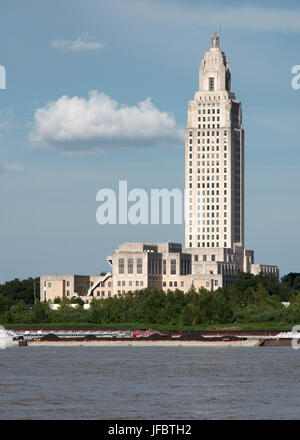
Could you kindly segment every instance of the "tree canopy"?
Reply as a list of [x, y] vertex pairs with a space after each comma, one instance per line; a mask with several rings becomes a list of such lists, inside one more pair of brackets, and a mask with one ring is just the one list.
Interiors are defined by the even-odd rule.
[[[33, 285], [34, 279], [30, 278], [24, 281], [14, 280], [0, 287], [0, 323], [90, 323], [107, 325], [112, 324], [132, 323], [138, 326], [141, 322], [147, 326], [165, 324], [176, 326], [194, 326], [206, 324], [220, 324], [265, 322], [298, 323], [300, 319], [300, 290], [299, 286], [300, 274], [287, 274], [280, 282], [272, 275], [255, 275], [241, 273], [233, 284], [212, 292], [202, 288], [197, 291], [193, 288], [185, 294], [179, 290], [163, 292], [162, 290], [147, 288], [126, 294], [120, 297], [92, 299], [90, 309], [84, 310], [82, 298], [57, 298], [53, 301], [61, 306], [56, 310], [52, 310], [48, 302], [38, 302], [32, 310], [27, 306], [33, 303]], [[285, 307], [281, 301], [290, 301], [290, 307]], [[78, 305], [70, 308], [70, 304]]]

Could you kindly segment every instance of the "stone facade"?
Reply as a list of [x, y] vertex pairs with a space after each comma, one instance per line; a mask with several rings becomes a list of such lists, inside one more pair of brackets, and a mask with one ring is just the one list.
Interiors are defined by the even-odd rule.
[[146, 288], [156, 288], [165, 291], [179, 289], [186, 293], [193, 286], [196, 290], [203, 288], [212, 291], [233, 283], [241, 269], [255, 274], [262, 273], [272, 273], [278, 277], [278, 270], [276, 266], [269, 266], [253, 264], [252, 255], [246, 255], [252, 251], [237, 252], [229, 248], [209, 249], [182, 249], [182, 245], [177, 243], [150, 243], [123, 243], [107, 259], [111, 266], [111, 271], [102, 276], [56, 275], [41, 276], [40, 281], [41, 290], [40, 297], [42, 301], [49, 300], [53, 302], [56, 297], [80, 297], [87, 303], [96, 298], [120, 297], [131, 291], [140, 290]]
[[254, 263], [254, 252], [244, 249], [244, 134], [242, 122], [242, 106], [231, 90], [231, 69], [225, 53], [221, 51], [219, 36], [214, 33], [211, 38], [211, 44], [200, 65], [199, 74], [199, 89], [195, 94], [193, 100], [189, 102], [185, 145], [185, 194], [186, 198], [185, 251], [193, 255], [192, 274], [198, 277], [213, 273], [223, 275], [222, 285], [231, 283], [240, 271], [252, 273], [270, 273], [280, 276], [277, 266], [258, 265]]
[[201, 63], [199, 73], [199, 89], [195, 94], [194, 99], [189, 102], [186, 132], [185, 172], [186, 202], [186, 212], [185, 239], [186, 247], [195, 248], [233, 248], [234, 244], [244, 247], [244, 133], [242, 123], [242, 114], [241, 103], [237, 101], [234, 94], [231, 90], [231, 72], [229, 63], [224, 53], [220, 50], [218, 34], [213, 34], [210, 49], [205, 55]]

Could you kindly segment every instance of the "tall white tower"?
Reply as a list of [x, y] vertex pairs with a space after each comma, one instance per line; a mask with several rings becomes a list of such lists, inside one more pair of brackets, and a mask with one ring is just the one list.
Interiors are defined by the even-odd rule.
[[229, 63], [224, 53], [220, 49], [219, 37], [215, 32], [211, 38], [211, 46], [201, 62], [199, 73], [199, 90], [195, 93], [194, 100], [189, 101], [186, 133], [185, 172], [186, 204], [185, 248], [234, 248], [235, 244], [244, 249], [244, 133], [242, 125], [242, 114], [241, 103], [235, 99], [235, 95], [231, 91], [231, 72]]

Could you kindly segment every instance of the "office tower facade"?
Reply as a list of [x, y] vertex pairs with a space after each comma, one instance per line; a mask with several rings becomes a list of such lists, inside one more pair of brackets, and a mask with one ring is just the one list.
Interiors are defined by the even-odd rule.
[[186, 204], [185, 243], [185, 248], [233, 248], [237, 245], [244, 249], [244, 133], [242, 123], [242, 112], [241, 103], [237, 101], [234, 94], [231, 90], [231, 72], [229, 63], [224, 53], [220, 48], [220, 42], [218, 34], [213, 34], [211, 38], [211, 46], [201, 62], [199, 73], [199, 89], [195, 94], [194, 99], [189, 102], [186, 132], [185, 171]]

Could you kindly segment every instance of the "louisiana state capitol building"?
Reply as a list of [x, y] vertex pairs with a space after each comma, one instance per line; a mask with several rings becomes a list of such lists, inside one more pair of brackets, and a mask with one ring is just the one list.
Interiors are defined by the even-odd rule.
[[240, 272], [271, 274], [278, 276], [279, 271], [277, 266], [254, 263], [254, 251], [245, 249], [244, 240], [244, 133], [242, 123], [242, 108], [231, 89], [231, 72], [229, 63], [224, 53], [220, 49], [219, 36], [214, 33], [211, 38], [211, 44], [200, 65], [199, 80], [199, 89], [188, 106], [188, 115], [186, 132], [185, 155], [185, 249], [180, 243], [166, 242], [144, 242], [122, 243], [106, 258], [112, 270], [100, 276], [82, 275], [43, 275], [40, 279], [40, 301], [53, 300], [57, 297], [67, 297], [80, 296], [87, 304], [95, 297], [120, 297], [128, 292], [146, 288], [156, 288], [165, 291], [179, 289], [186, 293], [192, 288], [198, 289], [203, 288], [211, 291], [232, 284]]
[[[192, 254], [192, 276], [207, 276], [217, 271], [224, 275], [222, 285], [226, 284], [226, 278], [237, 275], [240, 271], [256, 274], [261, 273], [271, 273], [278, 276], [279, 271], [277, 266], [254, 264], [254, 251], [245, 250], [244, 217], [244, 132], [242, 122], [242, 106], [231, 90], [231, 70], [226, 54], [220, 50], [220, 36], [215, 33], [211, 36], [210, 49], [205, 55], [200, 65], [199, 74], [199, 88], [196, 92], [193, 100], [189, 102], [186, 132], [185, 153], [185, 252]], [[215, 261], [219, 263], [217, 268], [211, 266]]]
[[186, 163], [185, 167], [186, 177], [186, 214], [185, 243], [187, 248], [232, 248], [236, 245], [244, 248], [244, 133], [242, 125], [242, 112], [241, 103], [237, 101], [235, 95], [231, 90], [231, 72], [229, 63], [224, 53], [220, 49], [220, 43], [218, 34], [213, 34], [211, 38], [211, 46], [201, 62], [199, 74], [199, 90], [195, 93], [194, 100], [189, 102], [186, 135]]

